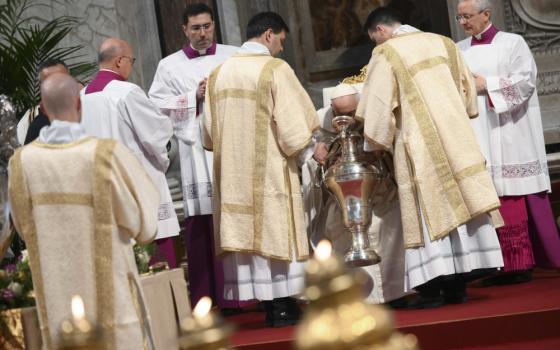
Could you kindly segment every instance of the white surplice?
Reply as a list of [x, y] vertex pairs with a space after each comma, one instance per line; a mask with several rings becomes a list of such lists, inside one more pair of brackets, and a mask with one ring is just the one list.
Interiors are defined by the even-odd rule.
[[[479, 117], [471, 120], [475, 133], [487, 162], [487, 167], [491, 174], [499, 196], [531, 194], [551, 190], [547, 162], [540, 110], [536, 87], [537, 68], [529, 47], [520, 35], [499, 31], [490, 44], [472, 46], [470, 37], [459, 42], [458, 46], [462, 52], [469, 67], [472, 72], [486, 77], [488, 96], [478, 96]], [[493, 108], [489, 102], [489, 97], [492, 102]]]
[[126, 146], [140, 161], [154, 182], [160, 193], [160, 201], [158, 213], [158, 231], [156, 239], [178, 236], [180, 229], [165, 174], [169, 164], [169, 160], [166, 147], [172, 135], [172, 124], [168, 117], [161, 114], [157, 107], [147, 97], [143, 90], [138, 86], [130, 82], [113, 80], [105, 87], [103, 91], [85, 94], [85, 88], [81, 91], [82, 111], [82, 119], [81, 123], [88, 135], [103, 138], [113, 138], [118, 140]]
[[189, 59], [182, 49], [161, 60], [158, 66], [153, 82], [149, 91], [149, 97], [161, 110], [165, 114], [172, 119], [174, 132], [179, 142], [179, 148], [185, 217], [212, 214], [212, 153], [203, 149], [201, 138], [201, 123], [204, 106], [202, 101], [197, 102], [196, 93], [200, 81], [209, 76], [210, 72], [238, 50], [238, 47], [218, 44], [214, 55], [207, 55]]

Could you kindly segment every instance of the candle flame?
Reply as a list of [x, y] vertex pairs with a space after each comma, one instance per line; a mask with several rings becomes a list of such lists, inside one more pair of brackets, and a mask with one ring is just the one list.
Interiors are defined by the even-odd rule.
[[204, 296], [198, 302], [193, 310], [193, 316], [198, 319], [203, 317], [207, 315], [208, 314], [210, 310], [212, 305], [212, 301], [210, 297], [206, 296]]
[[76, 295], [72, 297], [71, 306], [73, 318], [76, 320], [83, 319], [85, 315], [85, 313], [84, 304], [82, 298], [78, 295]]
[[324, 240], [320, 241], [315, 250], [315, 255], [318, 261], [324, 261], [328, 259], [331, 255], [332, 251], [332, 244], [327, 240]]

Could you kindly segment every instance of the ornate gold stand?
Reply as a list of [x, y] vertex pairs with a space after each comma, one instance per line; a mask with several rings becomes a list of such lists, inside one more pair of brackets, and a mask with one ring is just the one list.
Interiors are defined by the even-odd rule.
[[305, 312], [304, 317], [296, 332], [296, 346], [300, 350], [418, 350], [417, 341], [415, 335], [404, 335], [393, 330], [394, 324], [392, 314], [381, 305], [372, 305], [364, 303], [363, 288], [367, 277], [359, 271], [354, 275], [349, 273], [341, 260], [331, 254], [332, 247], [328, 241], [321, 241], [316, 251], [316, 258], [309, 261], [306, 271], [306, 285], [305, 294], [310, 303]]

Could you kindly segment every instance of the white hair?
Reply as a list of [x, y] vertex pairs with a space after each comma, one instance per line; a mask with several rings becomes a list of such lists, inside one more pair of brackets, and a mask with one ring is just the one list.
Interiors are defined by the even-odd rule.
[[472, 1], [475, 5], [478, 11], [482, 11], [488, 9], [492, 10], [492, 4], [491, 0], [458, 0], [458, 3], [460, 3], [468, 1]]

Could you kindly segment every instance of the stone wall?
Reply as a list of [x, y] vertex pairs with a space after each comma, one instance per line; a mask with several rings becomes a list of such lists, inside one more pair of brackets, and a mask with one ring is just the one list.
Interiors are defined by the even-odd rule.
[[41, 0], [34, 2], [40, 5], [31, 9], [29, 14], [37, 17], [39, 21], [47, 21], [57, 16], [66, 15], [77, 17], [79, 22], [77, 28], [68, 35], [61, 44], [66, 46], [75, 45], [84, 45], [85, 47], [81, 52], [85, 56], [81, 59], [93, 62], [97, 61], [97, 50], [101, 42], [108, 37], [117, 37], [129, 41], [133, 48], [134, 55], [137, 59], [130, 81], [139, 84], [145, 89], [149, 88], [158, 63], [161, 58], [161, 52], [153, 0]]

